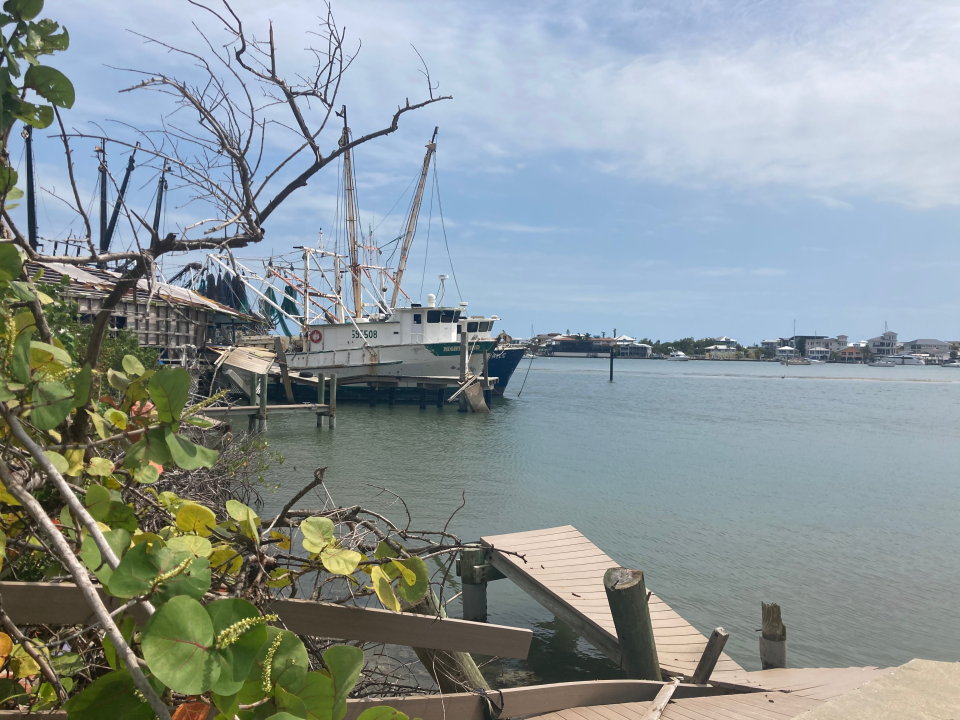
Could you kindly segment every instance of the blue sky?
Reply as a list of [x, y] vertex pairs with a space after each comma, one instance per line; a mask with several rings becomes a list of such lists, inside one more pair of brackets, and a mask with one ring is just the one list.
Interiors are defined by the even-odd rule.
[[[399, 132], [361, 148], [356, 157], [361, 213], [382, 241], [397, 234], [406, 202], [387, 215], [417, 173], [430, 132], [439, 124], [438, 169], [446, 232], [460, 288], [472, 311], [499, 314], [508, 332], [605, 331], [662, 339], [726, 334], [746, 343], [797, 332], [843, 333], [858, 339], [880, 334], [885, 321], [903, 337], [960, 338], [956, 277], [960, 269], [960, 6], [949, 2], [665, 0], [643, 3], [606, 2], [334, 3], [335, 17], [363, 47], [341, 91], [355, 133], [382, 127], [398, 104], [426, 94], [414, 43], [443, 91], [455, 98], [403, 118]], [[135, 80], [113, 66], [191, 75], [190, 65], [125, 31], [134, 30], [192, 50], [201, 48], [193, 21], [217, 38], [218, 26], [186, 2], [48, 2], [45, 13], [69, 27], [73, 43], [68, 55], [52, 61], [73, 78], [79, 94], [68, 124], [87, 132], [95, 121], [116, 120], [150, 128], [170, 106], [162, 96], [116, 92]], [[332, 167], [296, 194], [284, 213], [268, 222], [265, 246], [239, 255], [263, 256], [316, 240], [318, 230], [333, 231], [337, 177]], [[261, 36], [272, 18], [289, 75], [309, 65], [306, 34], [323, 8], [318, 2], [238, 2], [233, 6]], [[429, 224], [429, 192], [405, 285], [416, 299], [425, 266], [424, 295], [436, 287], [436, 274], [449, 271], [436, 199]], [[60, 150], [52, 140], [38, 139], [38, 171], [43, 187], [64, 189]], [[72, 221], [49, 195], [40, 202], [41, 235], [62, 237]], [[166, 218], [167, 230], [195, 222], [204, 210], [175, 192]], [[92, 194], [96, 168], [90, 141], [77, 146], [85, 191]], [[134, 177], [136, 203], [147, 208], [155, 180], [146, 168]], [[280, 131], [268, 136], [267, 155], [275, 158], [291, 141]], [[125, 161], [119, 148], [111, 153], [111, 168], [119, 175]]]

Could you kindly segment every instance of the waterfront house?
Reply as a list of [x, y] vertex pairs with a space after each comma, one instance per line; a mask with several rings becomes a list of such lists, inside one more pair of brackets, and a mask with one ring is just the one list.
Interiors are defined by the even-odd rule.
[[796, 353], [794, 348], [788, 345], [786, 346], [778, 347], [776, 350], [776, 357], [779, 359], [790, 359], [794, 357]]
[[806, 355], [807, 359], [825, 362], [830, 358], [832, 352], [837, 352], [824, 347], [812, 347], [808, 346], [806, 349]]
[[929, 355], [931, 363], [942, 363], [950, 358], [951, 347], [949, 342], [932, 339], [918, 339], [911, 341], [907, 341], [903, 343], [903, 352], [911, 354]]
[[774, 352], [781, 346], [781, 342], [779, 338], [771, 340], [762, 340], [761, 345], [762, 350], [767, 351]]
[[650, 358], [652, 354], [652, 346], [648, 344], [634, 342], [632, 343], [619, 345], [619, 351], [620, 357], [627, 358], [636, 358], [643, 359]]
[[878, 356], [887, 356], [897, 354], [897, 333], [890, 331], [886, 331], [880, 336], [868, 340], [868, 346], [873, 355]]
[[735, 339], [725, 336], [720, 337], [713, 338], [713, 339], [717, 345], [726, 345], [736, 349], [739, 343]]
[[705, 348], [705, 354], [708, 359], [731, 359], [736, 358], [737, 351], [735, 346], [721, 345], [715, 345]]
[[839, 351], [840, 361], [847, 363], [862, 363], [864, 359], [864, 348], [856, 344], [847, 347]]

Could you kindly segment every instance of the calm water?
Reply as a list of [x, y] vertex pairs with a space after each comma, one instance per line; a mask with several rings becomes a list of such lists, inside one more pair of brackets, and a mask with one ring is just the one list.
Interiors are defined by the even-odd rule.
[[[644, 569], [649, 586], [704, 634], [721, 625], [731, 633], [726, 652], [747, 669], [759, 669], [757, 632], [761, 600], [779, 602], [788, 631], [788, 661], [791, 666], [899, 665], [915, 657], [954, 661], [960, 659], [960, 482], [960, 371], [935, 367], [879, 368], [833, 365], [785, 368], [775, 363], [617, 361], [615, 383], [607, 382], [607, 360], [536, 359], [521, 398], [516, 397], [528, 360], [523, 361], [508, 392], [489, 415], [458, 414], [454, 409], [342, 405], [336, 431], [315, 429], [312, 416], [277, 415], [270, 420], [269, 440], [288, 460], [272, 472], [285, 490], [266, 502], [273, 508], [311, 478], [313, 468], [328, 465], [328, 486], [340, 505], [363, 503], [403, 516], [370, 486], [383, 485], [406, 498], [420, 527], [441, 527], [466, 491], [466, 504], [450, 527], [463, 538], [573, 524], [622, 565]], [[505, 668], [529, 681], [618, 676], [616, 669], [506, 579], [489, 585], [490, 622], [535, 628], [536, 639], [530, 661]]]

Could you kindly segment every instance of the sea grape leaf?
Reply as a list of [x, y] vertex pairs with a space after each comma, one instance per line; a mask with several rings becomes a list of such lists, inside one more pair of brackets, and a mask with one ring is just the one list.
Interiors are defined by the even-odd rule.
[[71, 81], [60, 71], [50, 66], [32, 65], [27, 70], [24, 77], [24, 86], [32, 89], [39, 95], [56, 106], [68, 109], [72, 107], [75, 101], [75, 90]]
[[[14, 244], [0, 244], [0, 281], [9, 281], [19, 277], [22, 271], [22, 257]], [[5, 191], [9, 193], [17, 181], [17, 173], [11, 168], [0, 168], [0, 195]]]
[[27, 21], [33, 20], [42, 10], [44, 4], [44, 0], [9, 0], [4, 3], [3, 9], [15, 15], [18, 20]]
[[364, 656], [363, 651], [356, 647], [341, 645], [330, 647], [323, 655], [324, 661], [331, 674], [334, 685], [334, 702], [332, 716], [334, 720], [341, 720], [346, 712], [346, 698], [355, 685], [363, 668], [364, 662]]
[[351, 575], [357, 568], [360, 562], [364, 557], [361, 553], [343, 548], [333, 548], [329, 546], [321, 553], [320, 557], [325, 569], [332, 574], [347, 575]]
[[128, 671], [124, 669], [109, 673], [97, 679], [82, 692], [69, 700], [64, 706], [70, 720], [101, 720], [106, 717], [115, 720], [153, 720], [154, 714], [149, 705], [141, 700], [134, 683]]
[[20, 383], [29, 383], [31, 378], [30, 360], [31, 340], [35, 327], [30, 327], [21, 331], [16, 338], [12, 360], [11, 369], [14, 376]]
[[[211, 573], [209, 563], [206, 558], [195, 558], [184, 572], [160, 584], [153, 597], [159, 602], [165, 602], [170, 598], [177, 596], [188, 596], [198, 600], [202, 598], [205, 593], [209, 591], [211, 583]], [[176, 568], [177, 562], [170, 569]]]
[[157, 678], [173, 691], [189, 695], [196, 695], [207, 691], [218, 679], [221, 667], [216, 657], [211, 651], [215, 639], [212, 621], [205, 608], [196, 600], [187, 596], [177, 596], [161, 606], [149, 621], [142, 637], [142, 647], [144, 658]]
[[167, 368], [161, 369], [150, 378], [148, 388], [150, 396], [158, 412], [160, 421], [166, 423], [172, 423], [180, 419], [180, 415], [187, 401], [191, 384], [190, 372], [182, 368]]
[[366, 709], [356, 720], [409, 720], [409, 717], [405, 714], [392, 708], [385, 706], [380, 706]]
[[74, 408], [79, 408], [84, 406], [88, 403], [92, 377], [92, 371], [89, 363], [85, 363], [83, 367], [74, 380], [74, 396], [72, 404]]
[[[102, 584], [107, 585], [113, 572], [109, 565], [103, 560], [99, 549], [92, 536], [87, 535], [81, 546], [80, 557], [86, 567], [92, 571]], [[130, 544], [130, 535], [126, 530], [120, 529], [103, 531], [103, 534], [108, 546], [112, 549], [115, 555], [121, 559]]]
[[107, 376], [109, 385], [115, 389], [124, 392], [128, 388], [131, 382], [124, 374], [117, 372], [112, 369], [108, 369]]
[[85, 500], [85, 504], [87, 508], [94, 520], [103, 521], [109, 511], [110, 503], [114, 501], [113, 496], [107, 488], [98, 484], [91, 484], [87, 489]]
[[393, 590], [390, 580], [379, 565], [371, 567], [371, 577], [373, 584], [373, 588], [384, 607], [399, 613], [401, 610], [399, 602]]
[[[212, 686], [212, 691], [220, 695], [230, 695], [239, 692], [253, 667], [260, 649], [267, 640], [267, 630], [265, 625], [258, 624], [245, 631], [237, 640], [228, 646], [215, 651], [221, 665], [219, 678]], [[213, 624], [215, 637], [219, 638], [220, 634], [233, 625], [243, 620], [260, 617], [260, 613], [255, 606], [243, 599], [227, 599], [214, 602], [205, 607]]]
[[197, 504], [190, 503], [185, 505], [176, 513], [177, 528], [186, 533], [192, 532], [202, 537], [206, 537], [210, 536], [212, 527], [216, 527], [216, 518], [213, 512], [207, 508]]
[[390, 566], [397, 571], [398, 575], [402, 575], [403, 579], [407, 585], [414, 585], [417, 579], [416, 575], [413, 571], [408, 569], [400, 562], [395, 559], [391, 559]]
[[65, 457], [56, 451], [46, 450], [42, 452], [50, 461], [54, 468], [63, 475], [67, 472], [70, 466]]
[[212, 545], [208, 539], [195, 535], [186, 535], [170, 538], [165, 545], [173, 551], [188, 553], [196, 557], [201, 557], [208, 558], [213, 551]]
[[172, 431], [169, 426], [165, 426], [163, 430], [171, 458], [181, 468], [187, 470], [194, 470], [202, 468], [211, 468], [216, 462], [218, 455], [217, 451], [195, 444]]
[[251, 670], [250, 679], [258, 679], [262, 676], [265, 659], [268, 652], [279, 634], [281, 638], [280, 643], [274, 654], [270, 677], [271, 685], [278, 685], [288, 689], [298, 687], [303, 681], [309, 667], [307, 652], [301, 640], [291, 632], [271, 626], [266, 626], [267, 639], [258, 652], [256, 663]]
[[113, 597], [130, 598], [145, 594], [151, 589], [160, 572], [154, 558], [149, 557], [149, 543], [136, 544], [126, 553], [106, 584], [107, 589]]
[[90, 464], [86, 471], [89, 475], [96, 476], [110, 476], [116, 467], [113, 462], [106, 458], [98, 457], [94, 457], [90, 459]]
[[380, 541], [375, 551], [375, 559], [395, 558], [398, 557], [398, 553], [385, 542]]
[[63, 422], [69, 414], [73, 406], [73, 393], [61, 383], [55, 382], [41, 382], [34, 387], [32, 400], [35, 406], [31, 412], [31, 418], [34, 425], [41, 430], [50, 430], [55, 428]]
[[128, 376], [134, 376], [138, 377], [144, 374], [145, 370], [139, 359], [132, 355], [125, 355], [122, 361], [122, 367]]
[[405, 602], [412, 603], [419, 602], [429, 590], [430, 577], [429, 576], [429, 570], [424, 560], [418, 557], [410, 557], [399, 562], [409, 571], [413, 573], [415, 577], [415, 583], [408, 583], [406, 580], [406, 572], [404, 575], [404, 580], [398, 583], [397, 590], [400, 596]]
[[315, 554], [321, 552], [326, 546], [335, 543], [334, 532], [334, 524], [329, 518], [317, 517], [310, 517], [303, 521], [300, 526], [300, 530], [304, 536], [302, 542], [304, 549], [311, 553]]
[[336, 719], [334, 712], [334, 681], [329, 677], [318, 672], [308, 672], [303, 679], [297, 686], [287, 689], [278, 686], [275, 691], [275, 696], [278, 708], [282, 710], [290, 711], [294, 716], [308, 720], [321, 720]]

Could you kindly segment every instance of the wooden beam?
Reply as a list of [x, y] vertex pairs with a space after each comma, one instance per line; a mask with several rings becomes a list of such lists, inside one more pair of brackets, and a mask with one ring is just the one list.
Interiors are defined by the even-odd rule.
[[693, 684], [706, 684], [709, 680], [714, 670], [729, 636], [729, 635], [722, 627], [718, 627], [712, 633], [692, 678]]
[[[660, 720], [663, 712], [673, 695], [680, 680], [675, 678], [673, 681], [663, 686], [659, 692], [642, 720]], [[611, 351], [611, 361], [612, 359], [612, 349]]]
[[282, 340], [278, 336], [274, 338], [274, 344], [275, 352], [280, 369], [282, 381], [284, 387], [286, 399], [288, 403], [293, 404], [295, 401], [289, 374], [287, 360], [282, 345]]
[[[398, 614], [386, 610], [352, 607], [301, 600], [283, 599], [272, 602], [271, 611], [279, 615], [283, 624], [293, 632], [304, 635], [422, 647], [439, 650], [473, 652], [484, 655], [526, 659], [532, 638], [532, 630], [411, 614]], [[92, 622], [92, 613], [86, 604], [79, 588], [71, 584], [11, 582], [0, 582], [0, 596], [3, 600], [3, 608], [17, 625], [71, 625]], [[109, 608], [119, 607], [124, 602], [101, 593]]]
[[533, 635], [531, 630], [405, 613], [399, 614], [387, 610], [352, 607], [300, 600], [283, 599], [272, 602], [271, 610], [279, 615], [285, 626], [295, 633], [350, 640], [371, 641], [437, 650], [467, 652], [484, 655], [526, 659]]

